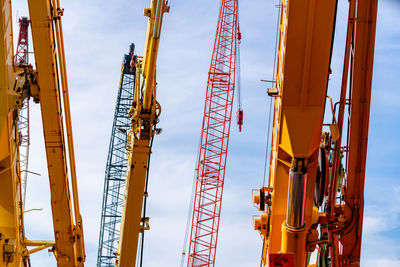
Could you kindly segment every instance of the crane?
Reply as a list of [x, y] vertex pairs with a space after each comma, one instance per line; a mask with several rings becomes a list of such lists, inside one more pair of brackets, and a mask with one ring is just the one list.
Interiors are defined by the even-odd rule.
[[[63, 13], [59, 0], [29, 0], [28, 2], [36, 68], [21, 61], [19, 57], [14, 61], [11, 1], [1, 1], [1, 19], [0, 34], [2, 42], [0, 42], [0, 147], [0, 242], [0, 266], [30, 266], [30, 254], [50, 247], [57, 261], [57, 266], [83, 266], [85, 259], [82, 219], [79, 207], [70, 111], [66, 68], [61, 17]], [[25, 237], [21, 181], [20, 153], [18, 145], [20, 142], [18, 114], [23, 102], [27, 97], [31, 97], [35, 102], [40, 104], [50, 187], [52, 213], [54, 233], [54, 241], [29, 240]]]
[[[377, 0], [350, 0], [348, 9], [347, 36], [344, 52], [344, 59], [340, 99], [335, 103], [327, 93], [337, 10], [337, 1], [281, 0], [281, 6], [277, 60], [276, 87], [268, 89], [268, 94], [273, 97], [275, 106], [273, 122], [269, 182], [258, 190], [254, 197], [254, 202], [262, 214], [254, 220], [254, 228], [259, 231], [263, 239], [262, 266], [282, 266], [299, 267], [310, 266], [355, 267], [360, 265], [361, 240], [363, 217], [365, 172], [370, 104], [377, 10]], [[311, 262], [310, 253], [317, 250], [316, 262]], [[325, 117], [325, 106], [330, 115]], [[344, 123], [347, 119], [347, 125], [344, 129]]]
[[105, 173], [105, 177], [103, 201], [99, 240], [99, 246], [97, 266], [100, 267], [114, 266], [115, 257], [114, 252], [118, 250], [118, 243], [120, 226], [125, 185], [128, 156], [126, 152], [127, 134], [131, 127], [131, 121], [128, 113], [134, 99], [135, 81], [136, 70], [134, 64], [130, 65], [135, 61], [134, 48], [134, 44], [130, 45], [129, 53], [124, 55], [122, 63], [121, 74], [115, 111]]
[[[235, 83], [235, 75], [237, 43], [239, 38], [237, 18], [238, 0], [222, 0], [221, 3], [218, 23], [208, 78], [199, 152], [196, 171], [196, 182], [193, 203], [189, 244], [189, 250], [187, 262], [187, 266], [214, 266], [218, 234], [227, 154]], [[238, 116], [238, 122], [240, 131], [244, 114], [239, 105]]]
[[129, 112], [131, 123], [131, 127], [128, 134], [127, 141], [128, 161], [120, 231], [118, 251], [115, 262], [116, 266], [127, 267], [135, 266], [138, 253], [141, 266], [142, 262], [144, 235], [144, 231], [149, 229], [149, 217], [146, 217], [146, 201], [148, 194], [147, 188], [148, 180], [148, 174], [151, 150], [154, 135], [160, 133], [160, 129], [156, 127], [161, 111], [161, 107], [156, 98], [156, 64], [162, 24], [164, 13], [169, 12], [168, 0], [152, 0], [149, 8], [144, 9], [144, 15], [148, 17], [148, 23], [143, 57], [132, 57], [130, 65], [136, 68], [135, 79], [134, 97]]
[[[23, 100], [22, 106], [19, 112], [19, 120], [18, 124], [19, 128], [20, 146], [20, 165], [22, 180], [21, 179], [23, 209], [25, 209], [26, 197], [26, 191], [27, 185], [29, 156], [30, 138], [30, 118], [29, 99], [28, 97]], [[30, 21], [27, 17], [23, 17], [19, 19], [19, 33], [16, 52], [14, 62], [15, 66], [23, 67], [27, 67], [29, 64], [29, 45], [28, 30]]]

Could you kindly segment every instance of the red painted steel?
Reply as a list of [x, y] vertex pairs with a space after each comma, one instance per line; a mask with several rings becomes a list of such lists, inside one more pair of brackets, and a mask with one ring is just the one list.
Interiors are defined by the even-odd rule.
[[269, 266], [272, 267], [292, 267], [296, 266], [294, 264], [295, 260], [294, 258], [294, 254], [287, 254], [281, 253], [279, 254], [269, 254]]
[[28, 53], [28, 29], [30, 22], [30, 20], [26, 17], [22, 17], [19, 21], [19, 35], [16, 54], [15, 56], [15, 60], [14, 64], [17, 66], [24, 66], [29, 64]]
[[238, 0], [222, 0], [220, 10], [219, 18], [207, 85], [201, 140], [197, 168], [197, 176], [193, 210], [188, 259], [187, 266], [214, 266], [218, 234], [226, 162], [235, 83], [235, 76], [237, 33], [237, 20]]
[[[23, 207], [25, 207], [26, 194], [26, 190], [28, 170], [28, 165], [29, 151], [30, 139], [29, 104], [29, 96], [23, 100], [22, 107], [19, 112], [18, 128], [19, 132], [20, 148], [20, 166], [22, 179], [23, 203]], [[22, 17], [19, 21], [19, 35], [16, 52], [14, 60], [14, 66], [25, 67], [29, 65], [29, 53], [28, 32], [28, 28], [31, 21], [26, 17]]]

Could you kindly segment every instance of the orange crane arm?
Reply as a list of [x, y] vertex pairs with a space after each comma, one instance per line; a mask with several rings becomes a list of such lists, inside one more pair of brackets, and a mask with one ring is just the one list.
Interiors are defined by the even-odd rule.
[[[264, 240], [262, 262], [263, 266], [280, 266], [278, 263], [283, 261], [294, 267], [315, 266], [327, 266], [328, 260], [333, 267], [355, 267], [360, 265], [361, 238], [363, 210], [363, 197], [368, 131], [377, 8], [377, 0], [349, 0], [348, 34], [345, 49], [345, 57], [340, 101], [334, 105], [332, 100], [327, 94], [328, 77], [331, 72], [330, 64], [336, 15], [336, 1], [296, 0], [282, 0], [276, 87], [269, 91], [270, 95], [275, 97], [275, 105], [272, 140], [269, 185], [260, 189], [254, 200], [263, 214], [254, 221], [255, 229], [259, 230]], [[332, 123], [324, 124], [325, 104], [328, 97], [332, 111]], [[343, 135], [344, 107], [348, 105], [349, 135]], [[309, 265], [309, 253], [314, 251], [319, 246], [317, 261], [314, 265]], [[346, 170], [342, 164], [342, 154], [346, 154]], [[336, 120], [335, 107], [339, 105], [338, 120]], [[341, 146], [341, 140], [348, 141], [348, 146]], [[323, 126], [329, 126], [329, 132], [323, 130]]]
[[[346, 61], [345, 64], [349, 64], [352, 69], [349, 85], [351, 89], [350, 102], [350, 120], [348, 141], [349, 141], [347, 166], [347, 181], [343, 195], [344, 201], [346, 204], [343, 212], [349, 226], [343, 234], [338, 236], [339, 240], [343, 247], [338, 260], [339, 266], [348, 267], [353, 267], [360, 266], [361, 246], [363, 218], [364, 198], [364, 187], [366, 164], [369, 123], [370, 106], [375, 42], [375, 38], [378, 0], [360, 1], [351, 0], [351, 5], [355, 6], [355, 13], [354, 15], [357, 19], [353, 21], [349, 21], [353, 32], [350, 49], [351, 60], [352, 64]], [[334, 208], [330, 210], [334, 218], [333, 225], [340, 215], [335, 212], [340, 206], [335, 203]], [[341, 106], [345, 106], [342, 101]]]
[[313, 189], [315, 185], [315, 177], [316, 165], [311, 163], [317, 159], [322, 127], [329, 68], [335, 7], [335, 1], [282, 0], [280, 33], [277, 72], [276, 80], [279, 96], [275, 98], [275, 107], [270, 172], [271, 203], [269, 231], [265, 234], [265, 255], [281, 252], [286, 253], [295, 253], [296, 266], [304, 266], [306, 259], [306, 236], [311, 224], [311, 214], [313, 203]]

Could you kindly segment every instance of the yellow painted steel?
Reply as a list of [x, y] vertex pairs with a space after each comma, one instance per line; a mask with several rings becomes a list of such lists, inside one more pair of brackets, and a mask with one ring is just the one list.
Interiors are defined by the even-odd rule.
[[37, 241], [39, 240], [33, 241], [29, 240], [25, 240], [25, 245], [28, 246], [34, 246], [36, 247], [28, 251], [28, 253], [29, 255], [37, 252], [50, 247], [54, 247], [56, 245], [54, 241], [47, 241], [43, 240]]
[[19, 141], [18, 126], [18, 109], [22, 102], [21, 95], [17, 92], [13, 91], [15, 78], [13, 66], [13, 50], [11, 1], [6, 1], [1, 1], [0, 49], [0, 267], [18, 267], [23, 266], [25, 256], [26, 248], [24, 244], [22, 201], [21, 192], [21, 175], [19, 165], [19, 152], [18, 145]]
[[148, 17], [148, 23], [145, 46], [144, 55], [143, 59], [139, 58], [136, 63], [136, 75], [134, 100], [129, 113], [131, 117], [132, 127], [128, 137], [128, 159], [126, 184], [120, 234], [118, 254], [116, 260], [116, 265], [122, 267], [128, 267], [135, 266], [136, 262], [138, 246], [139, 234], [145, 230], [149, 229], [148, 222], [148, 218], [142, 218], [142, 213], [143, 199], [146, 194], [145, 187], [152, 141], [161, 110], [160, 106], [156, 100], [156, 64], [163, 14], [170, 11], [167, 1], [163, 0], [152, 0], [149, 8], [144, 10], [144, 15]]
[[[53, 224], [56, 244], [54, 251], [58, 266], [82, 266], [85, 259], [81, 219], [78, 202], [71, 126], [65, 65], [65, 60], [62, 36], [61, 19], [62, 11], [59, 7], [59, 1], [39, 0], [28, 0], [36, 66], [38, 74], [38, 82], [40, 89], [40, 103], [41, 109], [50, 187]], [[70, 183], [66, 153], [67, 140], [68, 140], [69, 161], [72, 184], [75, 218], [75, 225], [71, 204]], [[65, 137], [65, 127], [67, 134], [67, 139]]]
[[[1, 1], [1, 21], [0, 34], [2, 42], [0, 46], [0, 157], [0, 266], [27, 266], [29, 254], [52, 246], [57, 261], [57, 265], [69, 267], [82, 266], [85, 259], [81, 223], [81, 217], [79, 211], [72, 136], [65, 65], [65, 60], [60, 16], [62, 12], [57, 1], [41, 0], [43, 1], [29, 1], [29, 7], [37, 73], [29, 66], [24, 69], [13, 67], [13, 50], [11, 1]], [[18, 146], [19, 142], [18, 125], [18, 111], [22, 103], [22, 92], [21, 87], [28, 72], [33, 79], [29, 80], [31, 94], [34, 99], [39, 99], [41, 104], [42, 117], [50, 184], [52, 210], [55, 241], [27, 241], [24, 234]], [[69, 176], [66, 157], [66, 143], [64, 129], [67, 133], [70, 171], [71, 175], [75, 217], [75, 225], [73, 221], [74, 217], [72, 213]], [[37, 247], [28, 251], [26, 246], [32, 246]]]
[[169, 12], [168, 1], [162, 0], [151, 0], [150, 8], [144, 10], [144, 15], [148, 17], [149, 19], [146, 36], [145, 48], [143, 60], [143, 72], [144, 84], [143, 107], [146, 111], [151, 108], [152, 102], [155, 97], [155, 92], [154, 88], [156, 71], [156, 63], [162, 23], [163, 16], [165, 12]]
[[124, 200], [124, 210], [121, 222], [121, 229], [120, 233], [118, 266], [135, 266], [138, 243], [139, 233], [144, 230], [141, 225], [141, 221], [142, 207], [146, 177], [148, 169], [148, 160], [150, 153], [149, 140], [135, 140], [133, 147], [128, 160], [130, 164], [128, 168], [126, 184], [126, 190]]
[[302, 254], [304, 253], [298, 253], [300, 251], [302, 251], [306, 252], [306, 245], [307, 231], [305, 231], [305, 228], [299, 229], [292, 229], [288, 227], [284, 224], [282, 224], [282, 247], [281, 252], [284, 253], [290, 253], [298, 252], [295, 255], [295, 263], [299, 262], [303, 262], [303, 264], [298, 264], [295, 266], [300, 266], [304, 267], [305, 259], [305, 255]]
[[[306, 259], [306, 236], [311, 224], [318, 151], [320, 142], [328, 76], [335, 8], [335, 1], [299, 0], [283, 0], [281, 7], [281, 16], [277, 71], [276, 83], [279, 94], [275, 99], [275, 105], [273, 125], [269, 188], [271, 188], [271, 206], [269, 211], [270, 223], [267, 231], [263, 235], [266, 242], [264, 242], [263, 265], [267, 265], [268, 254], [282, 252], [295, 254], [295, 267], [304, 267]], [[304, 216], [305, 222], [304, 228], [292, 229], [286, 225], [289, 171], [293, 159], [307, 159], [308, 161]]]

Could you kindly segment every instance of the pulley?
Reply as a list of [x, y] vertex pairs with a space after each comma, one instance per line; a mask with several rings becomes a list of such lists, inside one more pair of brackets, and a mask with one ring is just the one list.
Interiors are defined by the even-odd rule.
[[329, 160], [326, 151], [325, 147], [321, 146], [319, 150], [318, 159], [318, 165], [316, 178], [316, 182], [314, 196], [314, 202], [316, 206], [321, 206], [326, 192], [329, 179]]

